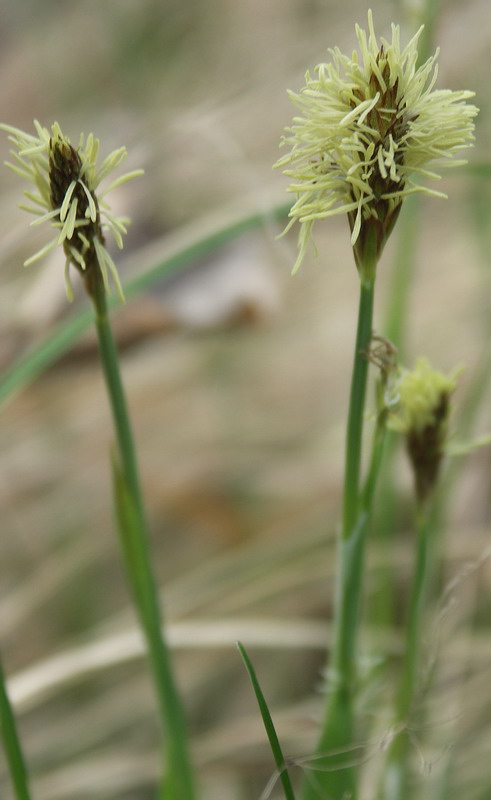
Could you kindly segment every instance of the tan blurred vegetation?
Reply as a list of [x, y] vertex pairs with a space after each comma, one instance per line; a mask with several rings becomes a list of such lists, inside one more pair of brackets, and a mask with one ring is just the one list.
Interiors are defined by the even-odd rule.
[[[294, 236], [275, 240], [282, 227], [271, 224], [234, 242], [118, 311], [115, 316], [154, 538], [155, 560], [176, 651], [176, 666], [189, 714], [204, 800], [259, 799], [273, 767], [253, 697], [233, 642], [240, 637], [250, 648], [287, 752], [298, 757], [313, 751], [320, 705], [319, 682], [331, 610], [333, 551], [342, 477], [342, 454], [357, 292], [346, 221], [335, 218], [317, 229], [318, 258], [309, 258], [296, 278], [289, 276], [295, 250]], [[367, 4], [312, 0], [138, 0], [3, 1], [0, 28], [2, 79], [0, 89], [2, 120], [29, 131], [34, 117], [47, 126], [56, 118], [75, 141], [80, 130], [100, 136], [104, 153], [125, 143], [129, 168], [145, 167], [146, 175], [115, 192], [115, 205], [133, 218], [122, 261], [123, 277], [138, 274], [150, 251], [161, 254], [178, 231], [183, 241], [197, 228], [244, 209], [266, 209], [285, 198], [286, 179], [271, 171], [282, 130], [293, 114], [285, 90], [302, 86], [303, 72], [325, 58], [327, 46], [355, 47], [354, 21], [365, 23]], [[2, 410], [0, 472], [2, 531], [0, 582], [0, 638], [38, 798], [150, 798], [157, 769], [156, 716], [120, 566], [111, 510], [108, 454], [112, 433], [93, 340], [90, 336]], [[460, 170], [441, 182], [449, 201], [424, 199], [410, 307], [408, 360], [423, 353], [445, 371], [462, 361], [467, 367], [456, 405], [479, 370], [489, 346], [489, 175]], [[462, 790], [477, 779], [489, 746], [491, 695], [484, 671], [489, 661], [489, 566], [484, 563], [457, 586], [438, 626], [444, 670], [433, 699], [445, 739], [473, 737], [474, 747], [457, 747], [460, 770], [451, 797], [480, 797]], [[5, 368], [71, 312], [64, 297], [61, 252], [23, 272], [20, 265], [44, 237], [16, 207], [24, 186], [5, 169], [1, 178], [0, 364]], [[491, 17], [487, 0], [443, 2], [435, 36], [442, 49], [439, 86], [476, 89], [480, 114], [473, 163], [489, 162], [490, 103], [489, 88]], [[489, 543], [490, 452], [473, 455], [453, 496], [446, 538], [444, 581], [462, 573], [462, 563], [480, 559]], [[419, 4], [372, 2], [378, 31], [399, 20], [408, 36], [418, 23]], [[371, 551], [371, 567], [396, 563], [405, 587], [411, 542], [397, 531], [390, 552]], [[381, 334], [397, 243], [395, 235], [381, 263], [376, 319]], [[402, 534], [410, 527], [410, 482], [401, 453], [399, 527]], [[488, 393], [474, 433], [491, 429]], [[365, 712], [373, 715], [384, 685], [366, 699]], [[10, 797], [5, 770], [0, 774], [0, 795]], [[396, 655], [401, 643], [395, 631], [388, 641]], [[438, 748], [422, 757], [437, 760]], [[86, 648], [98, 646], [91, 662]]]

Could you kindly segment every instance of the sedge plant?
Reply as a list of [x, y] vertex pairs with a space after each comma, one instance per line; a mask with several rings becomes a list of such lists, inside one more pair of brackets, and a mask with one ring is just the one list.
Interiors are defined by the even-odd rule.
[[[401, 46], [399, 26], [392, 25], [390, 40], [376, 37], [371, 11], [368, 12], [368, 34], [356, 25], [359, 50], [347, 57], [337, 48], [330, 50], [331, 62], [317, 65], [314, 76], [307, 71], [302, 91], [289, 94], [299, 112], [281, 141], [290, 151], [276, 163], [292, 181], [288, 189], [296, 196], [286, 231], [299, 222], [297, 270], [305, 258], [316, 222], [338, 214], [347, 214], [351, 235], [351, 244], [359, 278], [359, 305], [346, 437], [342, 520], [338, 542], [333, 641], [329, 658], [327, 702], [317, 749], [316, 769], [304, 786], [304, 800], [326, 797], [332, 800], [354, 800], [357, 796], [357, 771], [351, 751], [357, 737], [355, 718], [357, 635], [361, 604], [365, 546], [369, 514], [361, 472], [362, 441], [377, 266], [386, 243], [396, 223], [403, 201], [409, 195], [419, 192], [438, 197], [446, 196], [418, 181], [439, 178], [438, 168], [466, 163], [452, 158], [454, 154], [472, 143], [476, 107], [467, 103], [473, 92], [435, 89], [438, 51], [418, 67], [418, 43], [422, 29], [405, 46]], [[374, 492], [367, 493], [371, 504]]]
[[141, 169], [119, 176], [101, 191], [100, 184], [126, 158], [126, 148], [118, 148], [98, 164], [99, 140], [92, 135], [81, 136], [76, 148], [55, 122], [50, 131], [35, 120], [35, 135], [2, 124], [12, 144], [10, 168], [21, 177], [30, 181], [33, 187], [24, 192], [29, 203], [20, 206], [36, 217], [32, 224], [49, 223], [55, 231], [50, 242], [24, 263], [29, 266], [57, 246], [62, 246], [65, 257], [65, 286], [68, 300], [73, 300], [74, 294], [71, 276], [73, 270], [79, 274], [92, 305], [102, 367], [114, 426], [115, 444], [112, 450], [112, 464], [115, 513], [126, 574], [145, 638], [156, 692], [157, 704], [163, 731], [163, 777], [160, 792], [161, 800], [194, 800], [195, 791], [183, 710], [172, 668], [170, 653], [162, 627], [162, 617], [151, 559], [148, 528], [132, 431], [120, 371], [118, 354], [109, 319], [107, 298], [114, 287], [120, 300], [124, 302], [124, 294], [115, 264], [106, 246], [106, 234], [110, 233], [121, 249], [128, 220], [113, 216], [106, 198], [108, 191], [143, 173]]

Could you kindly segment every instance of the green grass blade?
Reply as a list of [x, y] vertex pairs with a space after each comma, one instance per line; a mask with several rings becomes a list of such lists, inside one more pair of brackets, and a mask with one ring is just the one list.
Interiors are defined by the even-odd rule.
[[278, 771], [279, 776], [283, 790], [285, 800], [295, 800], [295, 797], [287, 769], [287, 767], [270, 712], [259, 684], [255, 670], [243, 645], [239, 642], [236, 643], [249, 676], [259, 707], [263, 722]]
[[[149, 288], [157, 281], [175, 274], [193, 262], [203, 257], [246, 232], [286, 216], [289, 207], [282, 203], [266, 212], [250, 213], [207, 234], [199, 236], [192, 242], [148, 269], [125, 286], [125, 296], [129, 299]], [[65, 322], [39, 345], [15, 362], [0, 379], [0, 405], [39, 376], [75, 343], [92, 322], [93, 318], [91, 310], [85, 310]], [[118, 306], [118, 300], [114, 297], [109, 306]]]
[[16, 800], [30, 800], [27, 771], [21, 746], [17, 731], [14, 715], [8, 696], [5, 679], [1, 662], [0, 665], [0, 732]]
[[90, 325], [93, 318], [91, 310], [85, 310], [64, 323], [33, 350], [24, 355], [7, 370], [0, 379], [0, 406], [11, 397], [38, 377], [59, 358], [64, 355]]

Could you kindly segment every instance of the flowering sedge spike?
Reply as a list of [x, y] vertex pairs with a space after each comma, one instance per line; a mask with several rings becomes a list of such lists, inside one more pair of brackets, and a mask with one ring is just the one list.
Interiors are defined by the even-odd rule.
[[403, 370], [393, 387], [391, 407], [396, 409], [389, 417], [388, 428], [403, 433], [406, 437], [407, 447], [414, 473], [418, 498], [424, 500], [435, 485], [446, 444], [450, 406], [450, 398], [457, 386], [457, 378], [461, 371], [459, 367], [455, 369], [447, 376], [433, 369], [425, 358], [419, 358], [412, 371]]
[[73, 290], [70, 278], [70, 265], [74, 266], [83, 276], [90, 295], [93, 280], [100, 274], [106, 293], [110, 295], [109, 274], [123, 303], [124, 297], [116, 266], [105, 246], [105, 230], [111, 231], [119, 248], [123, 247], [122, 235], [127, 232], [128, 219], [113, 216], [104, 198], [109, 191], [134, 177], [143, 174], [143, 170], [136, 170], [119, 177], [100, 193], [95, 194], [102, 180], [123, 161], [127, 154], [125, 147], [114, 150], [97, 166], [99, 142], [91, 133], [85, 138], [82, 133], [77, 149], [73, 147], [56, 121], [50, 131], [35, 120], [34, 125], [37, 135], [31, 135], [9, 125], [0, 124], [0, 129], [6, 131], [15, 148], [10, 151], [14, 163], [5, 162], [7, 166], [17, 174], [33, 183], [36, 190], [23, 192], [31, 204], [18, 206], [37, 217], [31, 224], [35, 226], [47, 220], [56, 231], [54, 238], [34, 255], [25, 261], [24, 266], [28, 266], [42, 257], [57, 245], [62, 245], [65, 256], [65, 280], [67, 299], [73, 301]]
[[365, 256], [378, 259], [397, 219], [404, 197], [416, 191], [439, 197], [447, 196], [415, 183], [415, 178], [439, 179], [435, 169], [464, 164], [462, 160], [450, 161], [454, 153], [472, 144], [476, 107], [465, 102], [475, 94], [469, 91], [435, 90], [438, 51], [421, 66], [417, 67], [417, 44], [423, 28], [401, 50], [399, 26], [392, 25], [392, 42], [376, 38], [371, 10], [368, 14], [368, 34], [356, 25], [360, 56], [355, 50], [350, 58], [336, 48], [330, 50], [332, 62], [317, 65], [314, 77], [306, 73], [305, 86], [299, 93], [289, 92], [290, 98], [301, 111], [280, 143], [292, 149], [276, 163], [293, 180], [288, 190], [296, 194], [297, 199], [291, 209], [288, 229], [297, 221], [301, 222], [298, 257], [294, 267], [294, 273], [303, 261], [315, 221], [342, 213], [348, 214], [356, 263], [360, 271]]

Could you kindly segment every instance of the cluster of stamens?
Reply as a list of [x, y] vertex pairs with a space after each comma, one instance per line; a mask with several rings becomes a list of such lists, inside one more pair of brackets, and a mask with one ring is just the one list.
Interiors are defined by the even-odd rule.
[[317, 65], [314, 75], [306, 73], [304, 86], [299, 93], [289, 92], [291, 99], [300, 110], [281, 142], [291, 148], [277, 163], [292, 180], [289, 189], [297, 197], [290, 211], [290, 226], [300, 221], [299, 252], [294, 271], [304, 258], [315, 222], [337, 214], [347, 213], [351, 229], [351, 241], [360, 272], [364, 277], [378, 260], [397, 219], [404, 198], [415, 192], [441, 197], [445, 195], [420, 183], [419, 178], [436, 180], [440, 177], [432, 166], [447, 167], [463, 163], [450, 157], [472, 143], [476, 108], [466, 103], [473, 93], [465, 91], [434, 90], [437, 73], [437, 53], [419, 67], [417, 47], [421, 29], [405, 47], [401, 47], [399, 26], [392, 25], [392, 41], [376, 38], [370, 11], [368, 17], [368, 34], [357, 26], [356, 33], [360, 48], [349, 57], [336, 48], [330, 50], [331, 62]]
[[30, 181], [35, 188], [23, 191], [28, 202], [19, 206], [36, 217], [31, 225], [40, 225], [47, 222], [57, 231], [51, 241], [24, 262], [27, 267], [61, 244], [65, 255], [65, 285], [68, 299], [73, 300], [74, 294], [70, 278], [70, 267], [74, 265], [83, 277], [86, 290], [93, 296], [96, 281], [100, 281], [106, 294], [111, 294], [110, 276], [121, 301], [124, 297], [116, 266], [106, 246], [104, 232], [109, 230], [120, 250], [123, 246], [123, 235], [127, 233], [127, 219], [113, 215], [105, 197], [111, 190], [142, 174], [140, 169], [121, 175], [101, 191], [100, 184], [127, 156], [124, 146], [113, 151], [98, 165], [99, 141], [92, 134], [80, 136], [78, 147], [73, 147], [56, 121], [51, 127], [51, 131], [34, 120], [36, 136], [6, 124], [0, 124], [0, 129], [6, 131], [14, 147], [10, 152], [13, 161], [6, 162], [10, 169], [22, 178]]

